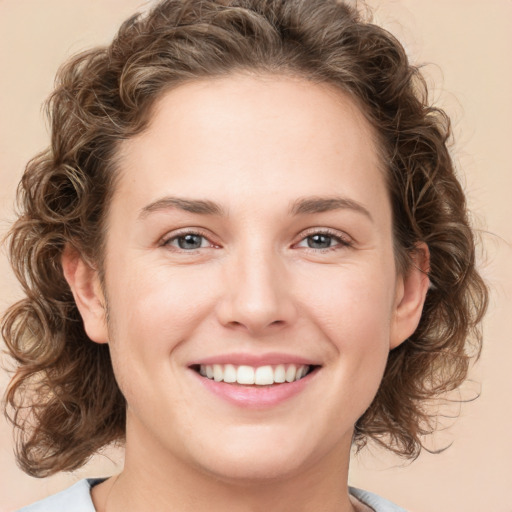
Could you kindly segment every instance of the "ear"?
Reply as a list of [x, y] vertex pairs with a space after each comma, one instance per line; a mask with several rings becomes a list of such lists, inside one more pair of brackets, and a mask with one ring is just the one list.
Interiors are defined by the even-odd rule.
[[390, 349], [397, 347], [414, 333], [420, 321], [427, 292], [429, 288], [430, 282], [428, 275], [430, 268], [430, 257], [428, 248], [425, 243], [418, 243], [414, 251], [411, 256], [412, 263], [404, 275], [398, 276], [397, 281], [395, 299], [394, 313], [392, 321], [390, 341]]
[[108, 343], [108, 333], [106, 317], [106, 303], [99, 278], [98, 271], [85, 261], [78, 251], [68, 244], [63, 252], [61, 260], [64, 276], [70, 287], [76, 304], [83, 320], [84, 328], [89, 338], [98, 343]]

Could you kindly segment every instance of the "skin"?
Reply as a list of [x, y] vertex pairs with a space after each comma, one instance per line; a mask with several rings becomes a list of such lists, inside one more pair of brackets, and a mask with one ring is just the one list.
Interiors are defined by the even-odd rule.
[[[153, 510], [295, 510], [348, 511], [365, 509], [349, 497], [346, 484], [353, 426], [370, 404], [380, 384], [389, 351], [413, 333], [419, 321], [427, 287], [428, 250], [420, 245], [408, 275], [397, 275], [393, 251], [391, 207], [371, 127], [351, 99], [331, 87], [284, 76], [235, 75], [190, 83], [166, 93], [157, 103], [148, 130], [121, 145], [118, 182], [108, 214], [104, 284], [100, 284], [97, 271], [70, 250], [65, 253], [62, 263], [91, 340], [110, 344], [114, 372], [128, 403], [125, 469], [119, 476], [93, 488], [93, 499], [97, 510], [144, 510], [149, 502]], [[276, 406], [255, 409], [238, 407], [208, 392], [189, 364], [203, 358], [235, 353], [259, 355], [271, 352], [304, 357], [320, 367], [301, 392]], [[289, 210], [300, 198], [343, 198], [339, 208], [292, 215]], [[194, 213], [175, 207], [168, 197], [217, 202], [226, 215]], [[180, 248], [177, 236], [200, 230], [198, 249]], [[310, 246], [327, 229], [321, 245]]]

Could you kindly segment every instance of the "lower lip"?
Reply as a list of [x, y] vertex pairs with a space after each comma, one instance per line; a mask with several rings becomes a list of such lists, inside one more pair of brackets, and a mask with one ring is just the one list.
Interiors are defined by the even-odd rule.
[[300, 380], [289, 383], [285, 383], [268, 386], [256, 386], [258, 385], [247, 386], [215, 381], [202, 376], [194, 370], [191, 370], [207, 390], [221, 398], [239, 407], [259, 409], [276, 406], [284, 402], [303, 391], [314, 378], [320, 368], [316, 368]]

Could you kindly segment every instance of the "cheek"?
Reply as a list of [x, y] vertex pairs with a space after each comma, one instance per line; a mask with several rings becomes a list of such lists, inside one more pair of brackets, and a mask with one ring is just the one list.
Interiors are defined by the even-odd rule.
[[159, 271], [132, 268], [132, 272], [122, 275], [112, 271], [109, 289], [109, 311], [110, 315], [109, 328], [113, 366], [121, 386], [137, 380], [144, 382], [155, 372], [168, 371], [172, 360], [169, 356], [180, 343], [190, 338], [194, 331], [211, 309], [212, 297], [211, 286], [205, 286], [205, 276], [199, 273]]
[[[305, 305], [310, 317], [322, 333], [324, 339], [328, 340], [332, 348], [331, 361], [333, 389], [342, 390], [350, 389], [354, 407], [362, 414], [371, 401], [379, 386], [385, 367], [389, 352], [395, 282], [392, 277], [387, 277], [390, 272], [379, 272], [379, 267], [368, 267], [359, 271], [352, 269], [346, 272], [340, 271], [332, 274], [327, 287], [322, 289], [316, 288], [314, 292], [309, 293]], [[337, 393], [332, 400], [338, 400]]]
[[308, 275], [309, 279], [301, 281], [308, 283], [315, 283], [315, 286], [302, 286], [302, 304], [316, 319], [317, 325], [332, 333], [335, 339], [337, 333], [348, 332], [360, 339], [370, 342], [377, 331], [384, 335], [389, 334], [393, 308], [395, 284], [393, 276], [381, 266], [368, 264], [363, 266], [350, 265], [333, 269], [327, 269], [315, 275]]
[[[211, 302], [212, 286], [207, 285], [211, 281], [208, 272], [182, 268], [174, 269], [161, 265], [161, 269], [155, 265], [148, 264], [140, 267], [136, 266], [124, 275], [112, 275], [112, 290], [115, 295], [115, 308], [113, 316], [123, 318], [118, 327], [123, 327], [127, 336], [131, 337], [136, 332], [140, 334], [155, 332], [161, 332], [163, 336], [171, 332], [177, 333], [191, 325], [195, 322], [207, 303]], [[122, 282], [122, 286], [117, 285]]]

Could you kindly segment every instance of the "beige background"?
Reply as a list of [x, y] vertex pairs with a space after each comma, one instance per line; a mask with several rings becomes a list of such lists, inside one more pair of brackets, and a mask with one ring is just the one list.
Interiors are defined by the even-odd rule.
[[[483, 272], [492, 288], [491, 307], [485, 325], [485, 348], [481, 359], [473, 370], [472, 381], [462, 391], [462, 398], [468, 398], [480, 390], [482, 396], [475, 402], [451, 407], [449, 412], [461, 413], [457, 421], [445, 419], [447, 429], [430, 440], [429, 446], [437, 448], [453, 442], [451, 448], [439, 455], [424, 454], [410, 466], [374, 448], [353, 459], [350, 483], [382, 494], [413, 512], [512, 512], [512, 342], [510, 333], [512, 310], [512, 166], [511, 162], [512, 110], [512, 0], [372, 0], [376, 21], [387, 27], [403, 41], [414, 62], [431, 63], [425, 69], [429, 82], [436, 85], [434, 96], [453, 118], [455, 138], [454, 158], [461, 171], [476, 225], [482, 230], [485, 252], [481, 259]], [[27, 160], [48, 142], [40, 105], [51, 89], [55, 70], [68, 56], [91, 45], [107, 43], [123, 19], [145, 3], [141, 0], [0, 0], [0, 233], [4, 233], [13, 216], [12, 209], [15, 188]], [[0, 512], [5, 512], [61, 489], [82, 477], [106, 475], [115, 471], [120, 454], [98, 457], [82, 471], [41, 480], [30, 478], [17, 469], [12, 452], [12, 435], [9, 426], [0, 419]], [[2, 253], [0, 259], [0, 311], [20, 293]], [[0, 390], [5, 388], [8, 376], [0, 372]]]

